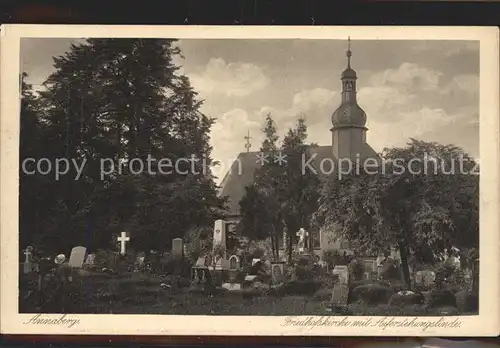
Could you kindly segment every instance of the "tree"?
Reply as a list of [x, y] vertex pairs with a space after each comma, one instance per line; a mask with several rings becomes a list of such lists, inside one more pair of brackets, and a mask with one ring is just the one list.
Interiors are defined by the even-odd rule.
[[[45, 180], [41, 175], [28, 175], [28, 173], [36, 169], [31, 160], [40, 158], [42, 146], [42, 125], [39, 120], [39, 116], [42, 110], [39, 98], [34, 92], [32, 86], [26, 82], [28, 75], [24, 73], [20, 76], [21, 80], [21, 98], [20, 121], [20, 160], [19, 171], [20, 185], [19, 189], [20, 197], [20, 214], [19, 218], [20, 226], [20, 245], [24, 247], [30, 242], [28, 237], [30, 233], [39, 229], [40, 217], [44, 215], [44, 201], [50, 197], [43, 188]], [[26, 166], [23, 170], [23, 162]]]
[[265, 137], [260, 150], [267, 157], [261, 167], [256, 169], [254, 180], [252, 184], [245, 188], [246, 192], [240, 203], [240, 209], [242, 213], [242, 219], [239, 227], [245, 235], [255, 240], [270, 238], [273, 255], [274, 258], [278, 258], [279, 248], [280, 232], [282, 228], [282, 221], [280, 213], [280, 204], [278, 193], [278, 178], [282, 170], [278, 164], [273, 160], [278, 148], [277, 144], [278, 138], [275, 123], [270, 114], [266, 114], [263, 130]]
[[289, 231], [296, 231], [301, 227], [310, 228], [309, 221], [316, 208], [317, 196], [319, 182], [318, 178], [311, 173], [302, 173], [302, 158], [306, 153], [309, 145], [306, 144], [307, 134], [307, 127], [304, 117], [299, 117], [295, 128], [288, 131], [280, 148], [276, 144], [278, 138], [276, 134], [276, 128], [270, 115], [267, 115], [263, 131], [265, 135], [261, 151], [268, 155], [268, 162], [256, 171], [254, 183], [246, 188], [246, 193], [240, 203], [242, 214], [241, 228], [248, 234], [261, 239], [268, 236], [271, 240], [274, 257], [278, 259], [279, 244], [283, 239], [283, 230], [287, 230], [287, 251], [290, 260], [292, 253], [292, 248], [294, 237]]
[[[303, 156], [307, 156], [308, 150], [311, 146], [306, 143], [307, 135], [307, 129], [305, 118], [301, 116], [297, 121], [296, 128], [289, 130], [283, 141], [282, 150], [286, 156], [286, 164], [281, 178], [280, 193], [281, 209], [283, 221], [287, 231], [296, 231], [301, 228], [309, 229], [314, 226], [310, 225], [311, 218], [317, 208], [317, 204], [320, 182], [318, 177], [310, 171], [303, 171], [302, 164]], [[288, 238], [287, 245], [287, 252], [289, 261], [291, 262], [293, 242], [295, 236], [291, 233], [287, 233]]]
[[338, 229], [339, 237], [348, 239], [351, 248], [360, 253], [378, 253], [395, 246], [400, 252], [404, 279], [408, 287], [411, 287], [409, 271], [409, 257], [413, 256], [417, 261], [425, 263], [434, 263], [444, 250], [453, 247], [478, 247], [478, 184], [479, 176], [473, 172], [476, 163], [463, 150], [454, 146], [413, 140], [404, 148], [385, 149], [382, 154], [384, 165], [373, 175], [373, 168], [358, 175], [352, 174], [342, 179], [329, 181], [322, 190], [319, 202], [320, 206], [315, 216], [315, 223], [330, 229]]
[[[210, 224], [223, 210], [224, 201], [217, 198], [215, 182], [209, 168], [211, 164], [210, 129], [214, 120], [199, 111], [201, 104], [187, 77], [178, 74], [172, 59], [181, 53], [175, 45], [175, 40], [126, 38], [128, 39], [89, 39], [84, 44], [73, 45], [67, 54], [54, 58], [55, 71], [45, 82], [46, 90], [41, 94], [45, 111], [38, 116], [45, 127], [44, 137], [48, 144], [44, 156], [53, 159], [62, 157], [81, 163], [85, 162], [85, 169], [79, 180], [75, 180], [75, 169], [71, 170], [56, 183], [51, 183], [53, 200], [51, 210], [58, 211], [66, 218], [46, 219], [46, 231], [53, 234], [70, 236], [63, 245], [54, 246], [60, 250], [78, 242], [94, 248], [108, 244], [112, 234], [127, 229], [131, 230], [133, 247], [148, 249], [169, 246], [173, 237], [181, 237], [191, 226]], [[167, 159], [173, 166], [165, 168], [159, 166], [159, 159]], [[114, 163], [114, 170], [104, 171], [110, 163]], [[137, 164], [143, 163], [143, 171]]]

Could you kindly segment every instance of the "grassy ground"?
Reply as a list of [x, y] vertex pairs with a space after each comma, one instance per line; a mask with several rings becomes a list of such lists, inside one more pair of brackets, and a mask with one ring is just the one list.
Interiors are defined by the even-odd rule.
[[[328, 310], [325, 302], [306, 296], [258, 296], [247, 298], [240, 294], [228, 292], [210, 297], [206, 295], [191, 293], [185, 289], [174, 292], [160, 288], [162, 280], [149, 277], [139, 273], [133, 273], [116, 276], [110, 276], [106, 274], [81, 271], [74, 278], [63, 313], [127, 314], [148, 314], [221, 315], [336, 315]], [[421, 306], [408, 308], [392, 308], [387, 306], [371, 307], [356, 305], [350, 305], [346, 313], [337, 313], [342, 315], [441, 315], [435, 310], [429, 311]], [[39, 308], [27, 294], [35, 288], [35, 276], [20, 275], [20, 312], [29, 313], [38, 312], [57, 313], [62, 311], [59, 303], [49, 304], [44, 308]], [[458, 315], [455, 310], [448, 315]]]

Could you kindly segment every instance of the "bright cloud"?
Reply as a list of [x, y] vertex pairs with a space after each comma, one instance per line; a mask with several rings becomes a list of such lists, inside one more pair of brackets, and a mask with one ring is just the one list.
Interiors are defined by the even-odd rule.
[[237, 155], [242, 150], [244, 143], [244, 138], [250, 131], [252, 149], [258, 148], [263, 139], [260, 139], [261, 133], [260, 129], [262, 125], [258, 121], [254, 115], [253, 119], [244, 109], [234, 109], [225, 113], [217, 119], [212, 128], [211, 137], [212, 135], [212, 144], [214, 149], [213, 154], [214, 159], [220, 162], [220, 165], [213, 168], [215, 176], [220, 180], [230, 167]]
[[221, 58], [211, 58], [208, 63], [200, 74], [191, 74], [190, 77], [192, 83], [196, 90], [200, 92], [205, 98], [213, 94], [218, 95], [222, 95], [230, 97], [245, 97], [268, 86], [270, 81], [265, 75], [260, 67], [253, 64], [245, 63], [227, 63]]
[[[390, 69], [373, 74], [368, 80], [368, 84], [358, 86], [358, 101], [361, 107], [367, 112], [368, 120], [367, 125], [370, 130], [367, 135], [368, 141], [375, 149], [379, 151], [388, 146], [402, 146], [407, 143], [410, 137], [418, 138], [424, 140], [437, 140], [435, 131], [450, 127], [461, 127], [457, 120], [464, 121], [463, 112], [451, 111], [442, 103], [438, 102], [439, 107], [432, 107], [424, 104], [421, 96], [429, 94], [439, 99], [452, 93], [464, 93], [469, 97], [475, 96], [478, 92], [478, 77], [473, 75], [459, 75], [443, 86], [441, 72], [422, 67], [416, 64], [404, 63], [396, 69]], [[263, 107], [260, 111], [261, 116], [270, 111], [283, 134], [289, 127], [293, 127], [298, 114], [306, 115], [309, 137], [310, 141], [325, 144], [331, 144], [331, 135], [328, 131], [330, 116], [335, 109], [340, 103], [340, 95], [335, 91], [322, 88], [316, 88], [295, 93], [292, 98], [289, 107], [280, 109], [268, 107]], [[475, 121], [474, 114], [469, 112], [469, 118], [465, 123], [470, 125], [471, 119]]]
[[419, 65], [411, 63], [404, 63], [397, 69], [388, 69], [383, 72], [375, 74], [370, 78], [369, 83], [374, 86], [390, 86], [408, 91], [423, 90], [423, 91], [434, 90], [438, 88], [441, 73], [433, 70], [421, 67]]

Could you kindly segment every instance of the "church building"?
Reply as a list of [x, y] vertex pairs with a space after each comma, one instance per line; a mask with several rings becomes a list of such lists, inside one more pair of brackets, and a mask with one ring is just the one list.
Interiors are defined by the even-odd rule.
[[[347, 53], [347, 66], [340, 76], [342, 90], [340, 104], [332, 114], [329, 120], [325, 114], [325, 129], [327, 122], [331, 122], [332, 143], [328, 145], [312, 147], [308, 149], [312, 167], [316, 169], [317, 173], [322, 177], [336, 175], [330, 171], [332, 162], [335, 166], [347, 158], [354, 165], [369, 158], [379, 161], [379, 156], [366, 141], [367, 127], [366, 129], [367, 116], [364, 110], [357, 103], [357, 74], [351, 66], [350, 38]], [[228, 210], [225, 219], [230, 224], [237, 224], [241, 217], [239, 203], [245, 193], [245, 187], [252, 184], [256, 170], [261, 164], [257, 161], [259, 152], [247, 152], [240, 153], [221, 183], [220, 196], [228, 196]], [[324, 231], [316, 232], [312, 231], [314, 252], [320, 255], [320, 250], [328, 250], [335, 249], [341, 251], [348, 249], [347, 243], [332, 240], [331, 236], [332, 232]], [[329, 173], [322, 172], [321, 167]]]

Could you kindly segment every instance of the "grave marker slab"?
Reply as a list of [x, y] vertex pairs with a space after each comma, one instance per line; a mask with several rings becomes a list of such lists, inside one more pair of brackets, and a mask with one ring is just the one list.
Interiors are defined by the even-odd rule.
[[176, 238], [172, 240], [172, 255], [175, 257], [183, 257], [184, 249], [184, 247], [182, 238]]
[[232, 255], [229, 259], [229, 269], [232, 270], [239, 270], [240, 268], [240, 262], [238, 256], [234, 255]]
[[23, 265], [23, 272], [26, 274], [31, 273], [33, 268], [31, 255], [32, 257], [32, 252], [33, 248], [30, 246], [28, 246], [24, 252], [25, 257], [25, 261]]
[[221, 287], [229, 291], [237, 291], [241, 290], [241, 284], [237, 283], [223, 283]]
[[349, 286], [348, 288], [347, 284], [338, 283], [334, 285], [332, 293], [331, 302], [333, 306], [337, 306], [342, 307], [347, 305], [348, 296], [349, 290]]
[[86, 248], [82, 246], [77, 246], [72, 249], [70, 256], [69, 262], [69, 266], [73, 268], [82, 268], [85, 257], [86, 252]]
[[216, 246], [219, 245], [225, 250], [226, 250], [226, 230], [225, 221], [223, 220], [216, 220], [214, 224], [213, 246], [213, 247], [215, 251]]
[[347, 285], [349, 281], [349, 278], [348, 267], [344, 265], [340, 266], [335, 266], [332, 272], [334, 275], [338, 275], [339, 279], [339, 283], [342, 284]]
[[285, 262], [279, 262], [271, 262], [271, 275], [272, 283], [274, 284], [278, 284], [284, 281], [284, 266]]

